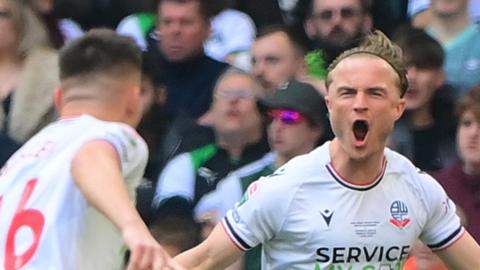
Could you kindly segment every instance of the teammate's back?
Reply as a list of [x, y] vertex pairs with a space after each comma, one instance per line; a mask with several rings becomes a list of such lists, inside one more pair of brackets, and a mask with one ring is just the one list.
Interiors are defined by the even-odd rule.
[[128, 269], [159, 269], [170, 259], [151, 235], [136, 210], [133, 201], [134, 189], [142, 177], [147, 157], [147, 149], [145, 143], [132, 128], [140, 121], [140, 80], [141, 52], [132, 40], [117, 35], [111, 30], [93, 30], [81, 38], [69, 44], [60, 51], [60, 74], [61, 84], [56, 92], [55, 101], [62, 118], [43, 129], [14, 154], [0, 172], [0, 269], [10, 270], [25, 269], [120, 269], [123, 259], [123, 244], [132, 251]]
[[[70, 164], [81, 146], [92, 139], [106, 141], [114, 146], [121, 157], [123, 171], [130, 194], [133, 195], [135, 186], [141, 178], [146, 159], [146, 146], [142, 139], [136, 135], [135, 131], [126, 125], [101, 121], [89, 116], [85, 115], [74, 119], [64, 119], [52, 124], [35, 136], [12, 157], [2, 171], [0, 177], [0, 192], [3, 203], [0, 215], [3, 224], [12, 224], [0, 227], [0, 243], [8, 243], [0, 246], [0, 261], [5, 260], [5, 266], [22, 257], [20, 264], [31, 259], [28, 265], [40, 269], [92, 269], [78, 267], [95, 261], [97, 269], [111, 269], [121, 261], [121, 251], [122, 241], [121, 236], [112, 223], [94, 208], [90, 206], [76, 185], [72, 177]], [[11, 237], [20, 237], [24, 247], [8, 244]], [[13, 251], [18, 251], [26, 248], [32, 250], [31, 255], [15, 256]], [[94, 260], [95, 257], [106, 258], [102, 260]], [[105, 263], [100, 266], [99, 261]]]

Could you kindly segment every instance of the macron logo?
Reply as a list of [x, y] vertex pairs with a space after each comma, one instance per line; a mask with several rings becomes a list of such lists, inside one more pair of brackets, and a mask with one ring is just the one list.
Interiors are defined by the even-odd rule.
[[324, 220], [328, 227], [329, 225], [334, 212], [327, 209], [326, 209], [322, 211], [320, 211], [320, 213]]

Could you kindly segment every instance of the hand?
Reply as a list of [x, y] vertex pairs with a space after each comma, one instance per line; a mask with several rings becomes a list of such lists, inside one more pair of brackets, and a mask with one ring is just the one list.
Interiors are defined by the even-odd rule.
[[131, 252], [127, 270], [184, 270], [179, 264], [174, 261], [152, 236], [144, 224], [139, 224], [137, 225], [130, 226], [123, 231], [123, 239]]

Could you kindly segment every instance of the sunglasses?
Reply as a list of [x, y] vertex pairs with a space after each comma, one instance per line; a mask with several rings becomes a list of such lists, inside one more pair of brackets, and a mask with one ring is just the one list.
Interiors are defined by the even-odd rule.
[[354, 8], [348, 7], [344, 7], [346, 8], [341, 8], [340, 10], [336, 10], [330, 9], [324, 10], [314, 15], [314, 17], [320, 19], [324, 21], [328, 21], [332, 19], [334, 15], [338, 13], [342, 19], [350, 19], [356, 16], [360, 13], [360, 11]]
[[256, 97], [255, 96], [251, 91], [244, 89], [228, 89], [224, 90], [220, 90], [215, 93], [215, 97], [218, 98], [234, 98], [249, 99], [253, 99]]
[[268, 115], [271, 121], [275, 120], [276, 119], [280, 120], [282, 124], [292, 125], [297, 124], [305, 120], [305, 116], [301, 113], [297, 111], [287, 110], [277, 109], [273, 109], [268, 112]]

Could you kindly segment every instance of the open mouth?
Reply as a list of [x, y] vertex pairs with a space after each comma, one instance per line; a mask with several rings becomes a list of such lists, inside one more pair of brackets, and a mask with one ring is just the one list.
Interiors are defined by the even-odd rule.
[[363, 142], [365, 139], [369, 129], [368, 122], [364, 120], [356, 120], [353, 124], [353, 132], [356, 140], [360, 142]]

